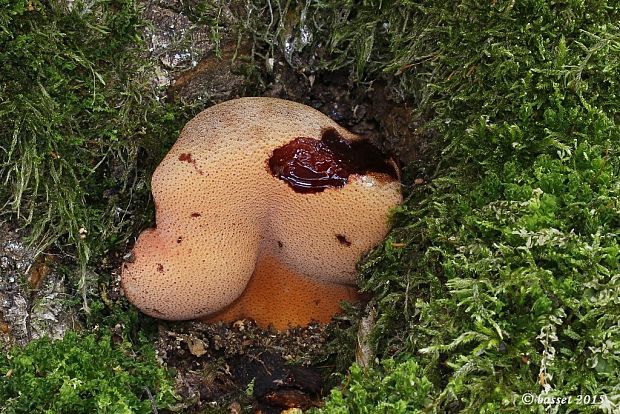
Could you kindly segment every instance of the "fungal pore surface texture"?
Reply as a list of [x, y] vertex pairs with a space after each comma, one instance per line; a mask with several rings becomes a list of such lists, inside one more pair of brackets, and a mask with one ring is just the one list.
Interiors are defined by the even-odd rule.
[[402, 201], [397, 167], [364, 139], [345, 130], [320, 112], [301, 104], [273, 98], [243, 98], [216, 105], [200, 113], [185, 126], [178, 140], [156, 170], [152, 179], [152, 190], [156, 208], [156, 228], [146, 230], [138, 238], [130, 261], [123, 264], [122, 282], [127, 298], [145, 313], [157, 318], [173, 320], [197, 319], [232, 321], [242, 318], [253, 318], [261, 326], [273, 325], [278, 329], [307, 324], [312, 321], [327, 322], [340, 310], [339, 301], [356, 299], [356, 261], [383, 239], [389, 229], [388, 216], [390, 210]]

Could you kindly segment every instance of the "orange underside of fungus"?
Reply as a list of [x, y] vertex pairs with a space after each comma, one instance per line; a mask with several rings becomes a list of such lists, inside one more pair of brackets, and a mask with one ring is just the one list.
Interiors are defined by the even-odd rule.
[[254, 273], [242, 295], [229, 306], [219, 312], [203, 319], [208, 322], [227, 321], [231, 322], [251, 316], [259, 326], [266, 326], [270, 324], [279, 329], [297, 325], [306, 325], [312, 321], [326, 323], [341, 310], [340, 301], [355, 302], [358, 298], [357, 289], [352, 285], [313, 281], [284, 267], [278, 260], [272, 257], [266, 257], [258, 263]]
[[272, 325], [278, 329], [308, 324], [312, 321], [327, 322], [340, 311], [340, 302], [357, 300], [355, 265], [361, 256], [381, 241], [389, 229], [388, 212], [402, 201], [396, 166], [364, 139], [345, 130], [316, 110], [297, 103], [271, 98], [244, 98], [216, 105], [202, 112], [186, 125], [178, 140], [152, 176], [152, 190], [156, 208], [156, 227], [142, 232], [134, 247], [131, 260], [123, 264], [121, 280], [127, 298], [144, 312], [158, 318], [173, 320], [198, 319], [229, 322], [244, 318], [254, 319], [260, 326]]

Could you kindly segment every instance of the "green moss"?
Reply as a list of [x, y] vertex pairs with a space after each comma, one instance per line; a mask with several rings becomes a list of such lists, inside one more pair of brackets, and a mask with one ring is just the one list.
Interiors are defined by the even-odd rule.
[[360, 413], [377, 414], [381, 413], [400, 414], [413, 414], [425, 412], [424, 407], [429, 405], [431, 392], [433, 385], [427, 378], [420, 376], [418, 365], [412, 359], [399, 364], [393, 360], [387, 359], [382, 362], [380, 369], [372, 369], [366, 372], [357, 365], [352, 365], [343, 390], [334, 389], [322, 411], [337, 414]]
[[[458, 409], [463, 412], [497, 412], [504, 409], [529, 410], [519, 399], [526, 391], [538, 394], [545, 390], [556, 396], [591, 394], [617, 398], [620, 361], [619, 252], [617, 238], [620, 231], [620, 130], [618, 126], [620, 71], [620, 6], [606, 1], [530, 2], [389, 2], [373, 17], [370, 3], [352, 17], [340, 45], [355, 46], [363, 34], [348, 33], [363, 24], [380, 29], [382, 21], [397, 29], [381, 36], [391, 47], [371, 51], [360, 71], [361, 48], [357, 47], [351, 69], [357, 76], [374, 77], [380, 70], [392, 73], [402, 94], [419, 102], [418, 114], [433, 114], [432, 119], [423, 125], [441, 133], [444, 148], [437, 174], [426, 189], [411, 189], [407, 204], [397, 213], [395, 230], [363, 266], [363, 287], [378, 294], [379, 317], [375, 340], [380, 355], [411, 354], [436, 386], [432, 410]], [[579, 406], [574, 402], [560, 409], [599, 412], [599, 406]]]
[[153, 348], [143, 337], [136, 343], [132, 343], [104, 329], [101, 333], [81, 334], [69, 331], [62, 340], [52, 341], [46, 338], [33, 341], [24, 348], [14, 348], [8, 356], [0, 355], [0, 400], [3, 401], [0, 412], [5, 413], [152, 413], [154, 408], [169, 408], [175, 401], [171, 382], [166, 372], [158, 365]]
[[[384, 78], [394, 96], [410, 99], [419, 106], [412, 114], [420, 129], [437, 131], [442, 152], [431, 184], [421, 188], [406, 181], [407, 202], [395, 215], [395, 227], [383, 246], [362, 263], [362, 287], [375, 293], [379, 314], [374, 340], [379, 356], [410, 356], [432, 382], [430, 411], [495, 412], [502, 410], [530, 411], [545, 408], [521, 404], [520, 396], [527, 392], [557, 396], [606, 395], [618, 404], [620, 365], [619, 249], [617, 239], [620, 229], [620, 134], [617, 115], [620, 111], [620, 5], [607, 1], [465, 1], [314, 1], [298, 7], [286, 1], [252, 6], [264, 19], [248, 26], [265, 58], [280, 53], [297, 69], [306, 70], [294, 56], [314, 56], [311, 70], [349, 69], [352, 79], [363, 83]], [[354, 392], [345, 385], [344, 397], [339, 393], [325, 411], [357, 406], [355, 400], [367, 396], [364, 386]], [[559, 409], [598, 412], [598, 405], [578, 405], [574, 401]], [[364, 399], [366, 407], [380, 406], [381, 397]], [[368, 374], [366, 386], [373, 383], [376, 374]], [[314, 37], [301, 36], [308, 29]]]
[[[359, 408], [359, 412], [377, 412], [393, 390], [408, 410], [482, 412], [543, 410], [521, 404], [521, 394], [546, 390], [554, 396], [601, 395], [617, 398], [620, 373], [619, 235], [620, 229], [620, 131], [618, 127], [620, 71], [620, 5], [608, 0], [445, 1], [312, 1], [301, 4], [277, 1], [238, 3], [225, 12], [225, 2], [212, 2], [193, 9], [195, 20], [212, 25], [214, 37], [226, 26], [252, 39], [251, 73], [261, 73], [257, 85], [270, 76], [259, 70], [277, 53], [298, 71], [348, 69], [354, 82], [386, 81], [393, 96], [407, 99], [418, 105], [412, 116], [419, 129], [436, 131], [442, 151], [432, 183], [421, 187], [405, 181], [406, 203], [395, 215], [395, 226], [387, 241], [361, 265], [363, 287], [374, 293], [379, 316], [373, 342], [380, 358], [400, 361], [367, 375], [352, 367], [352, 386], [333, 394], [326, 411]], [[129, 205], [135, 212], [147, 202], [148, 186], [136, 190], [154, 163], [137, 170], [137, 147], [151, 148], [151, 161], [160, 157], [185, 118], [182, 111], [157, 105], [141, 78], [145, 72], [136, 53], [140, 25], [133, 2], [96, 1], [90, 9], [65, 10], [53, 3], [5, 2], [0, 10], [0, 132], [1, 179], [8, 185], [1, 192], [43, 245], [75, 246], [83, 261], [96, 249], [122, 241], [139, 226], [114, 212]], [[401, 385], [406, 378], [430, 381], [425, 398]], [[598, 412], [598, 406], [579, 406], [574, 401], [559, 411]], [[113, 188], [115, 199], [102, 203], [101, 193]], [[84, 241], [77, 234], [81, 226], [90, 232]]]
[[[39, 2], [5, 0], [0, 8], [0, 159], [1, 198], [3, 213], [12, 212], [21, 225], [28, 226], [31, 240], [40, 252], [52, 245], [77, 257], [82, 269], [77, 279], [85, 290], [85, 266], [90, 258], [125, 240], [134, 230], [133, 225], [142, 226], [145, 220], [141, 210], [148, 199], [148, 187], [144, 181], [154, 162], [146, 163], [146, 168], [137, 169], [138, 162], [157, 160], [174, 140], [179, 127], [187, 117], [181, 108], [163, 105], [158, 102], [149, 83], [150, 64], [141, 54], [141, 22], [135, 1], [95, 0], [85, 5], [77, 1], [68, 9], [64, 1]], [[140, 148], [151, 150], [145, 155]]]

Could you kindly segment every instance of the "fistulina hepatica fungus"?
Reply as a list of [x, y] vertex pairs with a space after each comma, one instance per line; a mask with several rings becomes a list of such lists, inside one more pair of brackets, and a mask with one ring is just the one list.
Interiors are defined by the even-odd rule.
[[308, 324], [312, 321], [327, 322], [340, 311], [340, 302], [357, 300], [356, 262], [381, 241], [389, 230], [389, 211], [402, 201], [398, 170], [394, 162], [364, 139], [345, 130], [323, 114], [305, 105], [273, 98], [241, 98], [216, 105], [200, 113], [185, 126], [178, 140], [156, 170], [151, 181], [156, 210], [156, 227], [142, 232], [134, 247], [131, 261], [123, 264], [122, 285], [129, 300], [146, 314], [166, 320], [200, 319], [211, 321], [233, 321], [244, 318], [254, 319], [260, 326], [272, 325], [278, 329]]

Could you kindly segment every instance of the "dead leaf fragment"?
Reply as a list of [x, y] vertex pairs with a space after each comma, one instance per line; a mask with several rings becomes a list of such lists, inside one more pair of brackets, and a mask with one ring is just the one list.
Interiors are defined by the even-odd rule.
[[303, 414], [303, 411], [299, 408], [291, 408], [281, 411], [281, 414]]
[[47, 255], [43, 254], [37, 257], [37, 258], [30, 268], [28, 272], [28, 278], [27, 278], [29, 286], [33, 289], [38, 289], [44, 279], [50, 274], [52, 270], [50, 265], [54, 262], [54, 257]]
[[232, 414], [240, 414], [242, 413], [242, 409], [241, 405], [237, 402], [235, 401], [230, 404], [228, 408], [229, 408], [229, 413]]
[[200, 357], [208, 352], [206, 349], [205, 344], [202, 340], [195, 338], [188, 337], [186, 340], [187, 343], [191, 354], [197, 357]]

